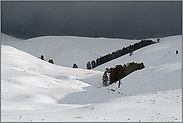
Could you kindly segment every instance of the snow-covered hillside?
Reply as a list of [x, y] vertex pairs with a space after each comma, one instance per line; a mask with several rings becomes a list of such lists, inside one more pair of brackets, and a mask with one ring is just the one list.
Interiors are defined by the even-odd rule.
[[[51, 36], [41, 37], [25, 40], [15, 39], [6, 35], [2, 34], [1, 57], [1, 121], [32, 122], [30, 121], [45, 122], [80, 121], [101, 121], [142, 122], [150, 122], [154, 121], [158, 122], [177, 121], [182, 121], [182, 88], [181, 84], [182, 80], [181, 74], [182, 70], [182, 55], [181, 40], [182, 36], [173, 36], [160, 39], [160, 43], [154, 44], [135, 51], [132, 56], [126, 55], [102, 65], [92, 70], [88, 70], [84, 69], [87, 61], [97, 58], [99, 56], [104, 55], [128, 45], [140, 41], [138, 40], [112, 39], [100, 38], [92, 38]], [[132, 61], [137, 62], [142, 62], [146, 65], [144, 69], [136, 71], [122, 79], [122, 84], [121, 88], [117, 88], [117, 82], [107, 87], [103, 87], [102, 82], [102, 76], [106, 67], [110, 68], [118, 64], [125, 64]], [[53, 58], [56, 64], [47, 63], [48, 58]], [[36, 58], [42, 54], [46, 57], [46, 61]], [[71, 68], [73, 63], [75, 63], [81, 68]], [[175, 54], [175, 50], [179, 50], [179, 54]], [[115, 92], [111, 91], [113, 88]]]
[[[15, 41], [15, 42], [18, 41], [24, 41], [24, 40], [16, 38], [13, 37], [5, 34], [1, 33], [1, 41], [6, 42], [7, 44], [10, 40], [11, 43]], [[1, 43], [2, 43], [3, 42], [1, 42]]]
[[2, 44], [12, 46], [16, 48], [29, 53], [37, 57], [42, 55], [42, 53], [45, 57], [46, 62], [47, 60], [52, 58], [53, 59], [55, 64], [68, 67], [72, 67], [75, 62], [79, 68], [86, 68], [86, 65], [88, 61], [94, 60], [98, 57], [105, 55], [114, 51], [130, 45], [140, 41], [141, 40], [131, 40], [117, 39], [97, 38], [76, 37], [70, 36], [47, 36], [34, 38], [26, 40], [23, 42], [18, 41], [14, 42], [10, 42], [6, 39], [10, 37], [4, 35], [4, 40], [2, 40]]
[[[181, 79], [182, 65], [182, 51], [181, 36], [171, 36], [173, 37], [162, 38], [159, 43], [154, 44], [143, 48], [136, 51], [134, 51], [132, 56], [126, 55], [119, 58], [106, 63], [95, 68], [95, 70], [99, 70], [102, 71], [106, 69], [104, 68], [110, 68], [115, 66], [116, 65], [123, 64], [121, 65], [131, 62], [136, 62], [141, 63], [142, 61], [145, 65], [145, 68], [139, 72], [140, 71], [137, 71], [126, 77], [122, 80], [123, 86], [123, 92], [125, 92], [129, 94], [133, 94], [151, 92], [155, 91], [177, 89], [181, 87], [182, 77]], [[176, 50], [180, 51], [178, 52], [180, 53], [176, 54]], [[131, 83], [131, 85], [128, 84]], [[128, 88], [125, 87], [128, 86]], [[145, 89], [140, 89], [143, 88]]]

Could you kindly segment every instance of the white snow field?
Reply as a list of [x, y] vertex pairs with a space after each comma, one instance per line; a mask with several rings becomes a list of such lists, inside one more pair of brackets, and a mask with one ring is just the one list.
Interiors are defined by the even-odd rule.
[[[83, 121], [88, 122], [96, 122], [100, 121], [107, 122], [111, 122], [115, 121], [122, 122], [166, 122], [170, 121], [177, 122], [182, 122], [182, 46], [182, 35], [161, 38], [159, 43], [150, 45], [133, 52], [133, 56], [126, 55], [106, 63], [91, 70], [86, 70], [86, 63], [99, 57], [140, 41], [140, 40], [113, 39], [101, 38], [92, 38], [65, 36], [47, 36], [23, 40], [17, 39], [1, 33], [1, 39], [2, 43], [1, 48], [1, 122], [65, 122], [70, 121], [75, 122], [79, 122]], [[117, 88], [118, 82], [106, 87], [102, 86], [102, 78], [105, 68], [113, 67], [119, 64], [126, 64], [133, 61], [136, 62], [144, 62], [145, 68], [132, 73], [121, 80], [122, 84], [120, 88]], [[46, 57], [45, 61], [38, 58], [36, 58], [42, 54]], [[49, 58], [53, 58], [55, 65], [47, 62]], [[77, 64], [79, 68], [72, 68], [73, 63]], [[178, 50], [178, 55], [174, 52]], [[111, 90], [113, 88], [115, 92]], [[153, 40], [156, 41], [155, 37]]]
[[29, 53], [34, 56], [38, 57], [39, 56], [44, 55], [46, 61], [53, 58], [55, 64], [67, 67], [72, 67], [75, 62], [79, 68], [86, 68], [87, 61], [96, 60], [96, 58], [107, 54], [117, 50], [135, 43], [140, 41], [134, 40], [115, 39], [99, 38], [88, 38], [84, 37], [64, 36], [48, 36], [33, 38], [23, 41], [9, 41], [10, 37], [4, 34], [2, 36], [2, 44], [12, 46], [18, 49]]

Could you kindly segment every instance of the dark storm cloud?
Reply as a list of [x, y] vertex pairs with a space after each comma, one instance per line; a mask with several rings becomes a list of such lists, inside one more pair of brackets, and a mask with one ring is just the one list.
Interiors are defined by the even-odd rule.
[[121, 2], [66, 2], [62, 1], [52, 2], [11, 2], [5, 1], [7, 2], [1, 2], [1, 6], [2, 32], [8, 34], [23, 38], [27, 38], [46, 35], [63, 35], [79, 36], [102, 37], [131, 38], [137, 38], [160, 37], [172, 35], [182, 34], [182, 2]]

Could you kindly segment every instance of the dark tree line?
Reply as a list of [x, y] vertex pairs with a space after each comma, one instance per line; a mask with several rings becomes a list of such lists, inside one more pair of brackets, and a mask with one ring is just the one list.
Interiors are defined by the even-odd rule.
[[[119, 83], [118, 87], [120, 87], [120, 82], [121, 84], [120, 80], [131, 73], [137, 70], [139, 70], [145, 68], [144, 63], [143, 65], [143, 61], [142, 63], [138, 63], [130, 62], [132, 63], [128, 63], [126, 66], [125, 63], [122, 67], [122, 65], [117, 65], [113, 68], [108, 69], [107, 67], [105, 72], [104, 73], [102, 81], [103, 79], [103, 85], [106, 86], [118, 81], [119, 81]], [[108, 78], [107, 74], [108, 72], [109, 76]]]
[[89, 61], [86, 66], [88, 70], [89, 69], [92, 69], [111, 60], [112, 60], [127, 54], [130, 53], [130, 57], [132, 54], [132, 52], [143, 47], [156, 43], [160, 40], [158, 38], [157, 42], [153, 42], [152, 40], [142, 40], [138, 43], [136, 43], [127, 47], [123, 47], [122, 49], [115, 51], [104, 56], [102, 56], [96, 59], [97, 60], [92, 60], [91, 62]]

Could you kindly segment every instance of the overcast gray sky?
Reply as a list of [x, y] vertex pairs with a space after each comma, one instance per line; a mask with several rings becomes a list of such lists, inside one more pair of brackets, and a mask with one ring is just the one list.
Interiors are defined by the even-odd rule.
[[131, 2], [133, 1], [126, 2], [122, 1], [114, 2], [66, 2], [62, 1], [50, 2], [49, 1], [45, 2], [31, 1], [33, 2], [22, 2], [24, 1], [15, 2], [1, 1], [1, 25], [2, 29], [1, 32], [7, 34], [17, 37], [22, 38], [30, 38], [40, 36], [50, 35], [67, 36], [74, 36], [97, 37], [119, 38], [132, 39], [138, 39], [156, 37], [162, 37], [174, 35], [182, 35], [182, 3], [177, 1], [167, 2], [153, 1], [155, 2]]

